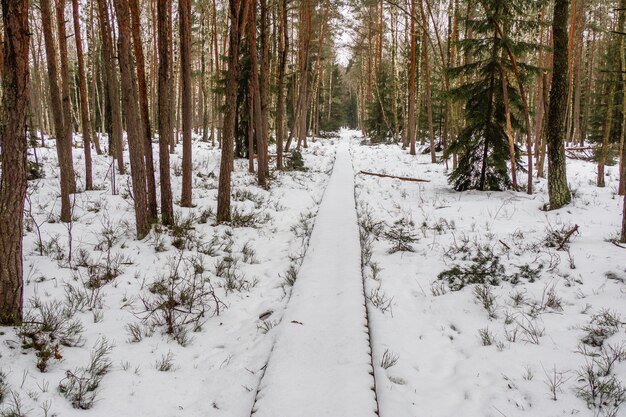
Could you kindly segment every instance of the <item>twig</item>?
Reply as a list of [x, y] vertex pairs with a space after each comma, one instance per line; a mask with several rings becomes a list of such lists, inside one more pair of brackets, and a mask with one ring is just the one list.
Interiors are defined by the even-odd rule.
[[557, 250], [563, 250], [565, 245], [568, 241], [571, 236], [579, 230], [579, 226], [577, 225], [575, 225], [566, 235], [560, 244]]
[[386, 178], [391, 178], [398, 179], [403, 181], [418, 182], [430, 182], [430, 180], [421, 179], [397, 176], [389, 175], [380, 173], [376, 173], [365, 171], [360, 171], [361, 174]]

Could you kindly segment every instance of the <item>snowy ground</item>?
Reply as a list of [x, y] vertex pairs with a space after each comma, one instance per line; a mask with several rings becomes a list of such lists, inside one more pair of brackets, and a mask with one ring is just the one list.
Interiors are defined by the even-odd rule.
[[[365, 244], [366, 290], [369, 300], [374, 358], [378, 366], [376, 373], [381, 416], [509, 416], [613, 415], [626, 416], [626, 405], [615, 411], [616, 402], [625, 401], [625, 392], [614, 383], [626, 384], [625, 342], [626, 298], [626, 250], [609, 243], [620, 228], [622, 199], [616, 196], [618, 167], [609, 167], [606, 189], [595, 188], [595, 164], [569, 160], [568, 174], [575, 196], [570, 207], [547, 213], [539, 210], [547, 198], [547, 182], [536, 180], [534, 196], [511, 192], [454, 192], [446, 181], [444, 165], [430, 165], [428, 155], [412, 157], [395, 146], [361, 146], [361, 138], [353, 138], [352, 148], [355, 169], [430, 180], [423, 184], [356, 174], [356, 193]], [[495, 272], [494, 258], [504, 269], [500, 286], [469, 285], [458, 291], [451, 291], [448, 282], [437, 277], [444, 270], [474, 266], [479, 246]], [[549, 231], [568, 231], [577, 223], [581, 233], [573, 235], [567, 251], [545, 245]], [[399, 234], [416, 238], [411, 250], [389, 254]], [[528, 272], [541, 266], [533, 283], [521, 276], [516, 286], [510, 282], [525, 264]], [[585, 377], [585, 366], [592, 363], [596, 379]], [[581, 394], [594, 392], [588, 402], [597, 404], [589, 409]], [[601, 348], [595, 346], [606, 336]], [[596, 337], [587, 338], [591, 330]]]
[[[309, 171], [277, 173], [269, 191], [258, 189], [245, 161], [237, 161], [233, 192], [236, 226], [213, 226], [220, 151], [200, 142], [194, 142], [194, 209], [177, 208], [177, 226], [171, 230], [156, 228], [146, 240], [135, 241], [132, 203], [126, 176], [116, 176], [119, 195], [111, 195], [108, 157], [94, 157], [94, 181], [99, 190], [76, 194], [72, 227], [58, 222], [59, 205], [54, 142], [37, 154], [46, 167], [46, 179], [30, 182], [25, 240], [27, 325], [20, 331], [5, 328], [0, 335], [0, 416], [13, 415], [17, 401], [26, 416], [250, 416], [255, 401], [259, 416], [298, 417], [318, 412], [331, 417], [364, 417], [373, 410], [369, 365], [371, 348], [380, 417], [445, 416], [626, 416], [626, 361], [626, 250], [609, 243], [619, 229], [622, 199], [616, 196], [617, 167], [608, 168], [607, 188], [595, 188], [594, 164], [569, 160], [568, 173], [575, 196], [570, 207], [547, 213], [540, 210], [547, 197], [545, 180], [535, 181], [535, 194], [456, 192], [447, 184], [445, 166], [429, 164], [429, 155], [412, 157], [395, 145], [367, 146], [355, 132], [344, 132], [345, 139], [314, 141], [303, 154]], [[431, 180], [419, 183], [362, 175], [361, 170]], [[180, 157], [172, 160], [174, 197], [180, 197]], [[564, 234], [577, 224], [580, 230], [558, 251]], [[75, 149], [75, 167], [81, 173], [82, 151]], [[89, 411], [72, 407], [89, 404], [93, 392], [97, 393]], [[324, 193], [338, 152], [332, 184]], [[463, 282], [469, 278], [488, 281], [486, 285]], [[309, 347], [305, 356], [289, 346]], [[168, 317], [172, 317], [172, 334], [166, 334]], [[331, 375], [329, 387], [316, 383]], [[356, 264], [360, 256], [364, 287]], [[357, 220], [352, 194], [353, 173]], [[341, 379], [345, 369], [352, 377]]]
[[[31, 300], [36, 299], [62, 323], [56, 337], [47, 344], [52, 352], [45, 372], [38, 371], [36, 350], [23, 348], [23, 340], [12, 328], [0, 333], [0, 370], [5, 376], [5, 399], [0, 408], [7, 412], [13, 408], [16, 397], [27, 416], [133, 416], [248, 416], [274, 339], [271, 328], [280, 321], [290, 290], [288, 276], [299, 268], [321, 197], [332, 169], [336, 145], [331, 139], [312, 143], [303, 153], [308, 171], [278, 173], [269, 192], [256, 188], [254, 176], [247, 173], [247, 161], [238, 161], [233, 183], [234, 208], [237, 212], [238, 227], [213, 226], [220, 151], [200, 142], [194, 142], [194, 209], [183, 209], [175, 205], [178, 227], [174, 230], [156, 229], [143, 242], [134, 240], [134, 215], [128, 191], [128, 177], [117, 175], [118, 196], [110, 192], [109, 157], [94, 156], [94, 183], [100, 190], [76, 194], [71, 230], [57, 220], [60, 208], [54, 141], [48, 141], [49, 148], [37, 149], [39, 159], [46, 167], [46, 178], [29, 183], [31, 216], [27, 215], [28, 230], [25, 236], [25, 296], [29, 321], [44, 322]], [[76, 370], [90, 365], [90, 352], [105, 339], [111, 348], [108, 356], [111, 366], [99, 385], [94, 406], [87, 411], [72, 408], [72, 399], [63, 398], [58, 388], [68, 371], [80, 376], [93, 376]], [[143, 300], [157, 308], [169, 293], [160, 284], [170, 285], [180, 301], [194, 285], [195, 314], [201, 304], [206, 309], [199, 324], [182, 325], [175, 335], [185, 346], [164, 333], [167, 327], [156, 324], [165, 309], [149, 315]], [[68, 330], [69, 317], [83, 325], [78, 346], [66, 347], [57, 339]], [[180, 151], [172, 159], [174, 199], [180, 198]], [[74, 151], [77, 173], [83, 167], [82, 148]], [[98, 279], [108, 268], [117, 277]], [[87, 385], [81, 398], [89, 400]], [[194, 316], [180, 314], [179, 321]], [[175, 275], [171, 272], [182, 258]], [[38, 338], [50, 335], [41, 331]], [[133, 335], [127, 326], [135, 326]]]

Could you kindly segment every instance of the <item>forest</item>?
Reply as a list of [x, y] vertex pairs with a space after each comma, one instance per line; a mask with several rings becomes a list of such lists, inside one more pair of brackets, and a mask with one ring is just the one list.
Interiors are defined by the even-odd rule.
[[0, 399], [0, 417], [106, 415], [268, 417], [359, 417], [563, 415], [626, 417], [626, 0], [0, 0]]

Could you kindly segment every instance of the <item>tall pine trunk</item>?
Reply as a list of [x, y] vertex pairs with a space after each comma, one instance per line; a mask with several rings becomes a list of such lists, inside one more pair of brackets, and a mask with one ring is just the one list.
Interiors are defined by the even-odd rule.
[[170, 88], [171, 68], [170, 46], [172, 29], [171, 16], [171, 0], [158, 0], [157, 7], [158, 53], [159, 57], [158, 78], [158, 119], [159, 141], [159, 162], [161, 201], [161, 208], [162, 224], [171, 225], [173, 221], [173, 204], [170, 174], [169, 146], [172, 134], [171, 113], [172, 92]]
[[93, 190], [92, 168], [91, 145], [91, 133], [90, 128], [91, 124], [89, 114], [87, 88], [81, 30], [79, 16], [79, 9], [78, 0], [72, 0], [73, 12], [74, 34], [76, 44], [79, 84], [80, 107], [85, 161], [85, 186], [86, 190]]
[[0, 126], [0, 137], [2, 141], [0, 194], [0, 260], [0, 326], [20, 324], [22, 317], [23, 291], [23, 263], [22, 258], [24, 201], [27, 187], [27, 149], [26, 126], [29, 109], [29, 86], [30, 82], [29, 61], [29, 47], [30, 35], [28, 13], [28, 0], [2, 0], [2, 14], [4, 33], [4, 41], [2, 69], [2, 122]]
[[549, 209], [552, 210], [560, 208], [568, 204], [571, 199], [566, 173], [566, 161], [564, 145], [565, 135], [565, 121], [567, 112], [568, 82], [568, 37], [567, 26], [569, 7], [569, 0], [555, 0], [553, 20], [553, 40], [554, 44], [552, 84], [550, 94], [547, 127], [548, 163], [548, 173]]
[[145, 139], [144, 146], [148, 196], [148, 204], [150, 215], [150, 222], [156, 222], [158, 215], [158, 210], [156, 192], [156, 187], [153, 152], [152, 145], [152, 130], [150, 122], [146, 80], [145, 59], [142, 45], [141, 30], [141, 20], [138, 0], [130, 0], [129, 4], [131, 11], [131, 20], [134, 52], [136, 61], [140, 111], [141, 113]]
[[59, 75], [57, 58], [52, 25], [52, 16], [50, 0], [40, 0], [40, 6], [45, 47], [49, 83], [50, 101], [50, 105], [53, 117], [53, 121], [56, 140], [57, 153], [60, 171], [61, 213], [61, 221], [66, 222], [71, 222], [71, 204], [69, 196], [71, 192], [70, 184], [71, 174], [67, 169], [68, 163], [67, 159], [65, 127], [65, 119], [63, 115], [61, 96], [61, 90], [58, 83]]
[[229, 0], [230, 19], [228, 70], [226, 80], [226, 95], [222, 143], [222, 150], [218, 189], [218, 200], [216, 218], [217, 223], [229, 222], [231, 218], [231, 195], [231, 178], [234, 162], [233, 146], [236, 130], [237, 97], [239, 68], [239, 54], [241, 35], [245, 30], [246, 18], [249, 0]]
[[114, 148], [111, 153], [117, 161], [119, 173], [123, 175], [125, 171], [123, 152], [124, 148], [120, 102], [121, 103], [118, 87], [118, 80], [114, 65], [114, 55], [112, 39], [112, 35], [110, 19], [106, 0], [98, 0], [98, 12], [104, 57], [103, 64], [106, 77], [106, 86], [110, 105], [111, 121], [111, 135], [110, 142]]
[[143, 239], [150, 230], [150, 215], [148, 207], [144, 145], [145, 139], [139, 103], [138, 89], [132, 49], [132, 34], [128, 17], [130, 13], [129, 0], [114, 0], [119, 30], [118, 45], [118, 57], [120, 68], [122, 98], [127, 124], [127, 130], [131, 168], [132, 188], [136, 222], [137, 239]]
[[192, 113], [192, 91], [191, 68], [191, 0], [179, 0], [179, 19], [180, 41], [181, 88], [182, 112], [181, 116], [182, 120], [183, 151], [182, 166], [182, 182], [181, 207], [192, 207]]

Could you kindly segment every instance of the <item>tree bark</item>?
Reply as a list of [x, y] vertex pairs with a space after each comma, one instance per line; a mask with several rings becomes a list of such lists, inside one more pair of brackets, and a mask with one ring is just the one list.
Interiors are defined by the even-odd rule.
[[269, 21], [267, 0], [259, 0], [260, 12], [261, 35], [260, 42], [261, 46], [260, 69], [260, 90], [261, 130], [260, 139], [258, 142], [258, 182], [260, 186], [267, 187], [267, 179], [269, 176], [269, 159], [268, 152], [269, 130], [269, 90], [270, 86], [269, 79], [270, 66], [269, 57]]
[[145, 139], [139, 103], [137, 82], [132, 50], [132, 34], [128, 17], [130, 13], [129, 0], [114, 0], [119, 31], [118, 44], [118, 57], [120, 68], [122, 97], [127, 123], [127, 130], [131, 167], [132, 189], [136, 221], [137, 239], [143, 239], [150, 230], [150, 215], [148, 207], [144, 145]]
[[89, 114], [87, 88], [81, 31], [80, 24], [78, 0], [72, 0], [73, 11], [74, 33], [76, 45], [78, 70], [81, 119], [85, 160], [85, 186], [86, 190], [93, 190], [92, 168], [91, 145], [91, 133], [90, 128], [91, 124]]
[[218, 190], [218, 200], [216, 218], [217, 223], [229, 222], [231, 218], [231, 178], [234, 162], [233, 146], [236, 130], [237, 95], [239, 70], [239, 54], [241, 35], [245, 30], [249, 0], [229, 0], [230, 22], [228, 70], [226, 81], [226, 95], [222, 143], [222, 150]]
[[61, 139], [64, 143], [64, 157], [61, 161], [62, 165], [61, 169], [66, 171], [69, 190], [70, 194], [76, 192], [76, 186], [75, 175], [73, 165], [72, 144], [73, 140], [72, 115], [72, 108], [70, 95], [67, 38], [65, 22], [65, 0], [56, 0], [57, 36], [60, 60], [61, 96], [64, 121], [64, 127], [63, 132], [65, 136]]
[[1, 0], [4, 34], [2, 80], [2, 122], [0, 126], [0, 137], [2, 141], [0, 194], [0, 260], [0, 326], [20, 325], [22, 317], [23, 295], [23, 262], [22, 258], [24, 201], [27, 187], [27, 149], [26, 124], [29, 111], [29, 86], [30, 82], [29, 55], [30, 32], [28, 15], [29, 7], [29, 0]]
[[415, 120], [416, 83], [416, 69], [417, 65], [416, 61], [417, 47], [417, 37], [415, 25], [415, 18], [416, 0], [411, 0], [410, 35], [410, 56], [409, 79], [408, 113], [408, 142], [410, 146], [410, 155], [416, 155], [416, 143]]
[[570, 203], [571, 197], [566, 174], [566, 160], [564, 147], [565, 131], [565, 121], [567, 110], [568, 84], [568, 37], [567, 26], [569, 6], [569, 0], [555, 0], [553, 20], [553, 37], [554, 43], [552, 83], [549, 102], [547, 142], [548, 148], [548, 174], [549, 210], [558, 209]]
[[182, 173], [182, 182], [181, 207], [192, 207], [192, 111], [192, 91], [191, 68], [191, 0], [179, 0], [180, 54], [182, 99], [182, 128], [183, 144]]
[[58, 81], [59, 80], [58, 63], [53, 33], [50, 0], [40, 0], [40, 6], [42, 18], [42, 24], [45, 41], [45, 49], [49, 82], [50, 102], [57, 145], [57, 154], [59, 163], [60, 171], [61, 211], [61, 221], [66, 222], [71, 221], [70, 184], [71, 173], [67, 169], [68, 164], [67, 157], [65, 127], [65, 120], [63, 113], [61, 98], [61, 92]]
[[131, 12], [131, 19], [133, 44], [136, 61], [139, 99], [140, 110], [144, 129], [144, 134], [145, 140], [144, 145], [148, 198], [148, 204], [150, 215], [150, 223], [156, 222], [158, 215], [158, 210], [156, 192], [156, 187], [153, 152], [152, 145], [152, 130], [150, 122], [146, 80], [145, 59], [142, 45], [141, 30], [141, 18], [138, 0], [130, 0], [129, 4]]
[[277, 169], [283, 169], [283, 144], [285, 133], [285, 124], [284, 117], [286, 109], [285, 84], [285, 80], [287, 60], [287, 55], [289, 48], [289, 35], [288, 28], [287, 5], [287, 0], [281, 0], [281, 34], [279, 42], [279, 50], [280, 58], [278, 78], [277, 109], [276, 120], [277, 138], [276, 136], [277, 148]]
[[172, 28], [171, 17], [171, 0], [157, 0], [158, 52], [159, 56], [158, 79], [158, 119], [159, 141], [159, 162], [161, 201], [161, 219], [163, 224], [171, 225], [173, 221], [173, 204], [170, 174], [170, 167], [169, 146], [172, 134], [171, 117], [171, 108], [172, 93], [170, 88], [171, 66], [170, 48]]
[[123, 138], [123, 133], [120, 103], [121, 103], [118, 88], [118, 80], [114, 65], [114, 56], [111, 27], [108, 9], [106, 0], [97, 0], [104, 58], [103, 64], [106, 77], [106, 84], [110, 106], [111, 118], [111, 130], [112, 140], [109, 142], [113, 144], [113, 152], [110, 151], [117, 161], [119, 174], [125, 175], [125, 169], [123, 153], [124, 149]]

